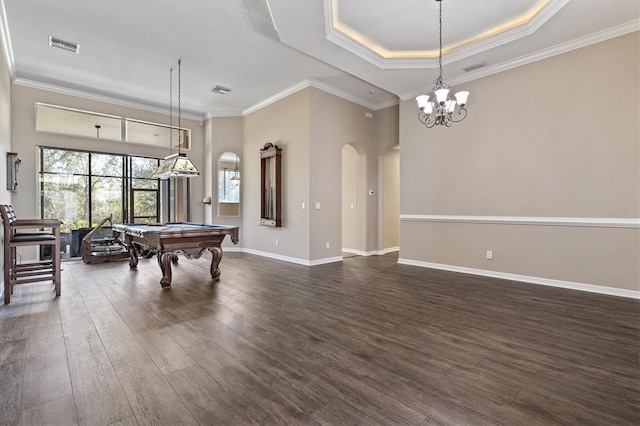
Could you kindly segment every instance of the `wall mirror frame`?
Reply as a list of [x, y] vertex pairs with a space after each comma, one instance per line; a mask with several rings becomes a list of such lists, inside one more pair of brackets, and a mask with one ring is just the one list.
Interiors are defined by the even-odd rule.
[[282, 227], [282, 223], [281, 194], [282, 194], [281, 173], [281, 159], [282, 149], [271, 143], [266, 143], [260, 151], [261, 175], [261, 213], [260, 226]]

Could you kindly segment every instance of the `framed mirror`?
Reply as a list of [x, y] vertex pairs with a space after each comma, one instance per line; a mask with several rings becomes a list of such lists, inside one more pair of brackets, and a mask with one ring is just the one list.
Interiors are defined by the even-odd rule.
[[260, 151], [261, 163], [261, 214], [260, 225], [264, 226], [281, 227], [281, 156], [282, 150], [278, 146], [268, 142]]

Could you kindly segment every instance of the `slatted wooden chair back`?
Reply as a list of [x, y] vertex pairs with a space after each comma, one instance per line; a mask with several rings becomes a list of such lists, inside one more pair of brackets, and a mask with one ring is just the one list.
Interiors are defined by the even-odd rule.
[[[19, 284], [53, 280], [55, 287], [56, 296], [60, 296], [60, 221], [56, 219], [17, 219], [14, 209], [11, 205], [0, 205], [0, 216], [2, 217], [4, 233], [4, 303], [8, 304], [15, 285]], [[16, 248], [26, 246], [51, 246], [51, 258], [33, 262], [18, 263], [16, 257]], [[51, 232], [39, 230], [40, 231], [16, 232], [17, 228], [24, 229], [35, 229], [50, 228]]]
[[16, 215], [14, 210], [12, 206], [10, 205], [2, 205], [3, 215], [2, 213], [3, 220], [7, 219], [10, 224], [16, 220]]
[[11, 237], [11, 230], [10, 226], [16, 219], [15, 211], [12, 206], [8, 205], [0, 205], [0, 214], [2, 217], [4, 231], [4, 235], [5, 247], [7, 247], [7, 243]]

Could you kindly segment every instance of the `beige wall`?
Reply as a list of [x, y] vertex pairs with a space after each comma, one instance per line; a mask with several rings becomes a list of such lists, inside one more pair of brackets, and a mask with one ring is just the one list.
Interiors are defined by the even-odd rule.
[[[247, 249], [293, 259], [309, 259], [309, 135], [310, 97], [309, 90], [302, 90], [244, 117], [243, 124], [243, 147], [242, 168], [244, 185], [242, 191], [242, 234], [244, 238], [243, 246]], [[260, 214], [260, 163], [259, 152], [268, 141], [277, 145], [282, 149], [282, 228], [259, 226]], [[300, 208], [304, 202], [306, 209]]]
[[400, 208], [399, 193], [400, 189], [399, 184], [399, 159], [400, 153], [398, 149], [392, 149], [383, 156], [382, 187], [382, 196], [384, 201], [382, 204], [382, 247], [384, 250], [395, 249], [399, 247], [399, 220]]
[[[358, 198], [358, 250], [365, 253], [375, 253], [382, 248], [382, 239], [380, 235], [379, 206], [383, 202], [379, 194], [379, 172], [383, 153], [396, 144], [397, 140], [397, 106], [374, 112], [366, 108], [314, 88], [311, 88], [311, 124], [310, 143], [311, 163], [310, 178], [312, 203], [321, 202], [321, 210], [313, 209], [311, 213], [311, 260], [340, 256], [341, 244], [341, 227], [336, 225], [342, 220], [341, 172], [342, 149], [346, 144], [350, 144], [358, 150], [360, 182]], [[368, 195], [368, 190], [373, 190], [375, 195]], [[330, 242], [330, 249], [326, 248], [326, 242]], [[367, 113], [373, 114], [371, 118], [367, 117]]]
[[358, 252], [358, 232], [359, 192], [358, 188], [359, 172], [359, 156], [356, 150], [350, 145], [345, 145], [342, 150], [342, 229], [341, 233], [342, 237], [342, 250], [350, 252]]
[[[6, 157], [6, 153], [11, 151], [11, 100], [12, 96], [11, 87], [11, 79], [9, 69], [6, 58], [6, 53], [4, 49], [4, 44], [0, 38], [0, 158], [3, 172], [0, 175], [0, 204], [10, 204], [12, 193], [6, 189]], [[0, 37], [2, 36], [0, 31]]]
[[[210, 223], [234, 226], [240, 226], [240, 242], [234, 246], [230, 239], [226, 238], [223, 243], [223, 247], [228, 248], [232, 247], [239, 248], [244, 245], [244, 230], [241, 217], [242, 205], [245, 189], [245, 178], [243, 173], [246, 169], [243, 156], [243, 117], [214, 117], [205, 121], [204, 129], [205, 135], [205, 146], [204, 161], [206, 165], [206, 171], [203, 181], [205, 188], [205, 197], [211, 196], [212, 204], [202, 206], [205, 222]], [[240, 157], [239, 165], [241, 172], [240, 195], [240, 205], [234, 204], [233, 206], [240, 216], [232, 217], [228, 215], [232, 206], [228, 205], [218, 206], [218, 161], [223, 152], [233, 152]], [[235, 168], [235, 163], [229, 166]]]
[[[401, 173], [401, 214], [419, 216], [466, 215], [481, 218], [489, 216], [595, 218], [596, 222], [614, 217], [636, 219], [640, 216], [639, 121], [639, 36], [637, 32], [454, 87], [470, 91], [468, 119], [449, 128], [426, 129], [417, 122], [415, 100], [403, 102], [400, 107]], [[480, 269], [630, 290], [639, 290], [640, 233], [637, 227], [613, 229], [596, 226], [535, 226], [520, 224], [434, 222], [430, 219], [411, 220], [403, 218], [401, 222], [400, 259]], [[485, 250], [493, 250], [494, 260], [485, 259]]]
[[[312, 100], [311, 107], [310, 153], [312, 159], [310, 171], [310, 194], [312, 207], [317, 202], [321, 202], [321, 210], [312, 209], [310, 213], [311, 217], [311, 260], [341, 256], [342, 238], [341, 222], [342, 218], [342, 177], [341, 173], [342, 151], [345, 144], [354, 144], [364, 158], [375, 161], [378, 151], [374, 134], [374, 120], [365, 116], [369, 109], [313, 88], [310, 91]], [[360, 223], [366, 225], [365, 233], [372, 228], [377, 234], [377, 204], [373, 204], [369, 199], [360, 204]], [[366, 165], [365, 171], [373, 167], [373, 176], [367, 176], [363, 184], [377, 192], [377, 163]], [[377, 241], [373, 239], [364, 247], [357, 247], [361, 250], [373, 250]], [[330, 247], [326, 248], [328, 242]]]
[[[162, 148], [126, 143], [99, 140], [35, 132], [35, 103], [40, 102], [153, 122], [168, 124], [168, 116], [160, 114], [43, 90], [14, 84], [12, 102], [12, 130], [13, 149], [18, 152], [22, 161], [19, 177], [19, 191], [12, 197], [17, 215], [25, 217], [38, 217], [37, 202], [37, 146], [50, 146], [113, 153], [119, 153], [155, 157], [164, 157], [170, 153], [170, 147]], [[182, 126], [192, 129], [192, 149], [187, 153], [198, 169], [203, 168], [203, 129], [198, 122], [182, 118]], [[203, 179], [196, 178], [191, 181], [191, 203], [192, 221], [203, 222], [203, 213], [200, 203], [203, 197]]]
[[[11, 143], [11, 100], [12, 96], [10, 75], [2, 34], [0, 30], [0, 164], [2, 164], [0, 175], [0, 204], [12, 204], [12, 193], [6, 189], [6, 152], [12, 152]], [[4, 278], [0, 275], [0, 295], [4, 295]], [[0, 269], [4, 271], [4, 257], [0, 257]], [[0, 240], [0, 250], [4, 252], [3, 236]], [[4, 232], [0, 230], [0, 235]]]
[[[342, 148], [349, 143], [358, 149], [358, 168], [362, 187], [357, 195], [359, 208], [358, 234], [362, 239], [355, 248], [362, 252], [375, 252], [381, 248], [382, 240], [379, 236], [379, 217], [378, 176], [383, 153], [398, 142], [393, 133], [398, 125], [398, 106], [374, 113], [372, 118], [365, 117], [371, 110], [314, 88], [306, 88], [244, 117], [244, 182], [242, 211], [245, 239], [244, 248], [301, 261], [308, 264], [340, 259], [342, 246]], [[274, 142], [283, 149], [282, 179], [283, 183], [283, 228], [259, 227], [259, 149], [267, 142]], [[373, 196], [366, 195], [369, 189], [375, 190]]]

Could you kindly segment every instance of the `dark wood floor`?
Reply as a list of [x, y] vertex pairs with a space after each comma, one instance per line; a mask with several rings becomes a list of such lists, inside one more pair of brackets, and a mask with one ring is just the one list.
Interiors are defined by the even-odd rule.
[[155, 259], [141, 261], [138, 271], [130, 271], [126, 261], [92, 266], [74, 262], [64, 263], [62, 297], [55, 298], [50, 283], [17, 286], [11, 304], [0, 309], [0, 424], [57, 425], [227, 424], [434, 425], [545, 425], [558, 424], [636, 425], [640, 422], [639, 345], [640, 301], [398, 265], [396, 255], [346, 258], [344, 262], [310, 268], [240, 253], [226, 253], [221, 265], [222, 279], [214, 284], [208, 278], [209, 259], [181, 260], [174, 270], [173, 289], [161, 290], [159, 268]]

